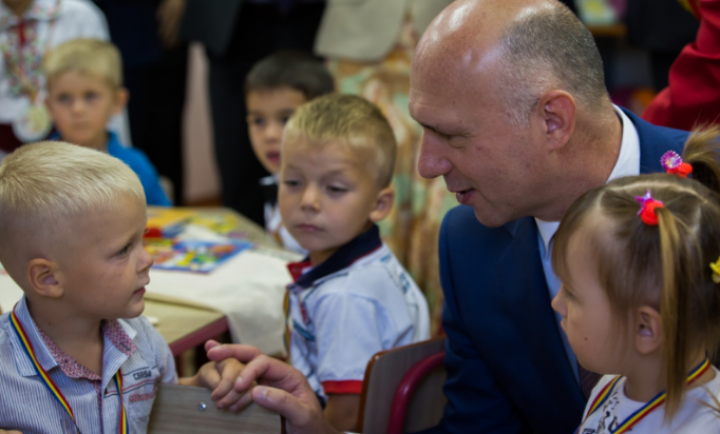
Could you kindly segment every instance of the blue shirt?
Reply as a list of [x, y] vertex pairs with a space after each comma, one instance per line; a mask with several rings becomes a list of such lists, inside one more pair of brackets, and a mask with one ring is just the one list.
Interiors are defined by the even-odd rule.
[[[120, 417], [120, 398], [113, 378], [119, 369], [123, 379], [122, 400], [127, 412], [129, 431], [134, 434], [142, 434], [146, 432], [158, 384], [177, 382], [173, 355], [163, 338], [144, 317], [105, 321], [103, 325], [104, 342], [102, 376], [98, 375], [79, 364], [57, 347], [36, 325], [29, 311], [24, 296], [14, 309], [40, 364], [68, 401], [75, 415], [80, 433], [118, 433]], [[14, 429], [26, 434], [38, 433], [49, 434], [76, 433], [75, 426], [72, 419], [40, 379], [13, 326], [8, 312], [0, 316], [0, 384], [2, 388], [0, 395], [0, 429]]]
[[[134, 171], [140, 180], [145, 192], [147, 205], [160, 206], [171, 206], [172, 204], [166, 195], [159, 182], [159, 176], [155, 168], [147, 157], [144, 152], [136, 148], [128, 147], [123, 146], [114, 132], [108, 132], [108, 139], [107, 150], [108, 154], [122, 161]], [[54, 134], [50, 140], [60, 140], [61, 138], [59, 134]]]
[[170, 206], [171, 204], [160, 184], [158, 174], [155, 168], [145, 154], [137, 148], [125, 147], [121, 145], [115, 133], [108, 132], [109, 138], [107, 148], [108, 154], [119, 159], [129, 166], [138, 175], [145, 192], [147, 205], [166, 206]]

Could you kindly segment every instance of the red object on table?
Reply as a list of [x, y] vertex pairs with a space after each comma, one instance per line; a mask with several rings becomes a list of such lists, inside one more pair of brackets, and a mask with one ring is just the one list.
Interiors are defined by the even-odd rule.
[[699, 13], [700, 25], [695, 42], [687, 45], [672, 65], [669, 76], [669, 86], [660, 92], [647, 108], [642, 118], [656, 125], [687, 130], [691, 130], [694, 126], [720, 124], [720, 2], [716, 0], [690, 0], [691, 6], [696, 6]]

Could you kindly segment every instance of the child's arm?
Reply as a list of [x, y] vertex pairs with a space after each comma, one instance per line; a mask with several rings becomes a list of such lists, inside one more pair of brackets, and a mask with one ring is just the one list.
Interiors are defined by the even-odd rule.
[[360, 403], [360, 395], [354, 394], [330, 394], [328, 398], [324, 413], [326, 420], [336, 429], [340, 431], [354, 431], [357, 429], [358, 415]]

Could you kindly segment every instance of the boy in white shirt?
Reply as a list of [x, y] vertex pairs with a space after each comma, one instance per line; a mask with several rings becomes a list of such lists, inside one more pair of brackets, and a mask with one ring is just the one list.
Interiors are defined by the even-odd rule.
[[429, 339], [429, 312], [424, 296], [380, 237], [376, 223], [387, 216], [392, 206], [394, 195], [390, 183], [394, 167], [397, 146], [391, 127], [378, 108], [363, 98], [347, 95], [326, 95], [300, 107], [287, 124], [283, 139], [279, 194], [279, 206], [283, 221], [290, 233], [309, 253], [304, 262], [288, 265], [296, 283], [289, 285], [290, 309], [288, 324], [291, 331], [290, 353], [292, 364], [307, 376], [321, 402], [325, 402], [325, 416], [338, 430], [355, 430], [363, 378], [367, 363], [376, 352]]

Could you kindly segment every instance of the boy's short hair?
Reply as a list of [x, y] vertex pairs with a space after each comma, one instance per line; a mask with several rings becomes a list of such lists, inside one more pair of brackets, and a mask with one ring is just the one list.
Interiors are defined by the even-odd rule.
[[283, 141], [303, 136], [313, 145], [326, 145], [334, 141], [340, 140], [353, 147], [369, 149], [375, 151], [375, 157], [371, 163], [376, 173], [378, 185], [383, 188], [390, 184], [394, 170], [397, 151], [397, 143], [391, 126], [378, 107], [361, 96], [331, 94], [316, 99], [298, 108], [286, 126]]
[[123, 82], [122, 71], [122, 60], [119, 50], [111, 43], [94, 39], [75, 39], [64, 43], [51, 50], [43, 64], [44, 73], [49, 83], [55, 78], [62, 74], [69, 72], [76, 72], [104, 79], [114, 89], [121, 87]]
[[12, 233], [29, 220], [40, 228], [66, 226], [70, 217], [104, 206], [112, 205], [121, 195], [130, 195], [145, 203], [144, 190], [136, 174], [125, 164], [116, 158], [102, 152], [62, 142], [51, 142], [47, 141], [23, 146], [4, 158], [0, 166], [0, 238], [4, 244], [12, 238]]
[[319, 96], [334, 92], [335, 88], [333, 78], [321, 61], [306, 53], [297, 51], [283, 51], [271, 55], [256, 63], [247, 75], [245, 82], [245, 95], [255, 91], [267, 91], [285, 87], [293, 89], [302, 93], [307, 101], [312, 100]]

